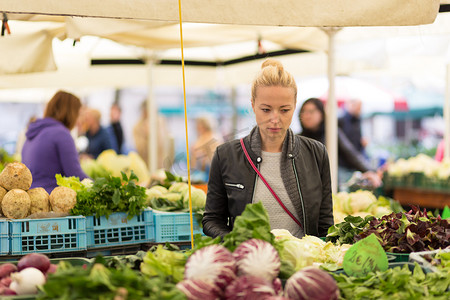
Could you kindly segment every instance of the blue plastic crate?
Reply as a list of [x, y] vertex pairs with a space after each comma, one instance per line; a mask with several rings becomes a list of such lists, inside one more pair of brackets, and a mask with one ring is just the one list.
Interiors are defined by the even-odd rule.
[[[166, 242], [174, 242], [191, 241], [190, 213], [182, 213], [160, 212], [154, 211], [155, 233], [155, 242], [159, 243]], [[197, 220], [195, 216], [193, 216], [193, 228], [194, 234], [203, 234], [203, 232], [199, 225]]]
[[4, 219], [0, 220], [0, 255], [5, 255], [9, 254], [10, 247], [9, 234], [9, 225], [8, 220]]
[[82, 216], [67, 216], [69, 217], [40, 219], [23, 219], [9, 220], [10, 238], [10, 255], [33, 253], [51, 253], [56, 252], [79, 251], [86, 250], [86, 219]]
[[127, 213], [121, 212], [111, 214], [108, 218], [104, 216], [97, 218], [93, 216], [86, 217], [87, 230], [87, 249], [130, 244], [136, 244], [150, 242], [154, 242], [153, 213], [152, 209], [145, 209], [141, 214], [130, 219], [126, 218], [128, 217]]

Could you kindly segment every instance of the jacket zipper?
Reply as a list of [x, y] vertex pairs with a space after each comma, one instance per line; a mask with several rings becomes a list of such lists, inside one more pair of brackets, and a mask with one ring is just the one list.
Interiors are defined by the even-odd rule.
[[240, 184], [225, 183], [226, 187], [227, 186], [235, 187], [240, 189], [244, 189], [244, 185]]
[[302, 211], [304, 223], [304, 232], [305, 236], [307, 234], [306, 229], [307, 228], [306, 223], [306, 218], [304, 206], [304, 203], [300, 187], [298, 176], [294, 160], [294, 158], [292, 158], [292, 163], [294, 172], [296, 179], [298, 189], [300, 197], [300, 199], [302, 207]]
[[[256, 174], [255, 177], [254, 186], [252, 195], [252, 199], [251, 203], [253, 203], [256, 189], [256, 185], [258, 177], [258, 174]], [[259, 171], [259, 164], [256, 165], [256, 166]]]

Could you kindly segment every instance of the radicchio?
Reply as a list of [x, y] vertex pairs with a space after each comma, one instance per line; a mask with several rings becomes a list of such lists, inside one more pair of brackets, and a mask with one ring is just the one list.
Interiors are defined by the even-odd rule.
[[188, 260], [185, 267], [185, 279], [197, 279], [209, 282], [217, 286], [222, 290], [231, 282], [236, 278], [236, 262], [231, 252], [222, 245], [212, 245], [205, 247], [198, 250], [191, 255]]
[[184, 280], [178, 283], [177, 283], [176, 287], [185, 294], [188, 300], [217, 300], [222, 298], [223, 291], [216, 285], [202, 280], [196, 279], [191, 280]]
[[275, 292], [271, 283], [264, 279], [259, 277], [247, 275], [239, 277], [230, 284], [225, 290], [225, 299], [230, 300], [258, 300], [265, 299], [271, 296], [275, 296]]
[[280, 259], [277, 250], [269, 243], [265, 241], [257, 239], [251, 239], [240, 244], [233, 253], [234, 258], [235, 257], [238, 270], [238, 275], [251, 275], [261, 277], [271, 282], [278, 276], [280, 269]]
[[304, 300], [308, 299], [323, 300], [335, 300], [339, 298], [339, 290], [335, 281], [327, 272], [315, 267], [307, 267], [297, 272], [288, 279], [285, 288], [285, 293], [287, 297], [293, 300]]

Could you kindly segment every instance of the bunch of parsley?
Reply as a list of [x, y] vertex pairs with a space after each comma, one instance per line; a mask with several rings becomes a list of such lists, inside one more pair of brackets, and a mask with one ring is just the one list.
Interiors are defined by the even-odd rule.
[[127, 212], [129, 220], [136, 215], [140, 215], [145, 206], [146, 197], [145, 193], [146, 189], [136, 184], [138, 182], [138, 178], [132, 171], [129, 177], [122, 171], [122, 178], [118, 177], [108, 176], [104, 178], [99, 178], [95, 180], [92, 186], [83, 188], [77, 191], [77, 203], [71, 211], [72, 215], [94, 216], [99, 217], [104, 216], [109, 217], [110, 214], [117, 212]]

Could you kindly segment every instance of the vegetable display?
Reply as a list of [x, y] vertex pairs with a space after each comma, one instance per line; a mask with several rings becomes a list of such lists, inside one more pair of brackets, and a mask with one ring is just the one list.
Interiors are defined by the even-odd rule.
[[402, 212], [403, 210], [399, 203], [391, 199], [386, 198], [382, 196], [376, 197], [372, 192], [365, 190], [358, 190], [358, 191], [349, 193], [345, 192], [340, 192], [336, 194], [333, 194], [333, 210], [334, 222], [335, 224], [343, 222], [346, 216], [352, 215], [353, 216], [359, 216], [363, 218], [370, 216], [380, 217], [395, 212]]
[[362, 299], [440, 299], [450, 299], [450, 277], [448, 272], [424, 273], [419, 265], [415, 264], [413, 271], [411, 272], [407, 263], [402, 267], [395, 267], [383, 272], [378, 271], [374, 273], [370, 273], [364, 277], [350, 277], [344, 274], [335, 274], [333, 275], [341, 292], [342, 299], [353, 299], [357, 300]]
[[436, 217], [427, 215], [426, 210], [420, 211], [417, 207], [413, 207], [412, 210], [406, 213], [393, 213], [378, 219], [371, 220], [364, 228], [362, 232], [355, 237], [355, 241], [362, 239], [373, 233], [377, 236], [382, 246], [387, 252], [402, 253], [408, 253], [450, 247], [450, 225], [449, 221], [441, 218], [440, 216]]
[[280, 255], [282, 259], [292, 264], [295, 270], [297, 271], [308, 266], [319, 266], [327, 270], [332, 271], [336, 270], [342, 267], [344, 255], [351, 245], [347, 244], [334, 245], [333, 243], [324, 241], [314, 236], [307, 235], [300, 239], [293, 236], [286, 230], [275, 229], [271, 232], [275, 235], [276, 243], [280, 245]]
[[175, 288], [175, 284], [170, 281], [170, 277], [159, 276], [151, 277], [144, 276], [138, 272], [126, 266], [122, 265], [115, 268], [109, 268], [105, 266], [105, 260], [101, 258], [97, 258], [92, 265], [86, 266], [73, 266], [69, 263], [63, 261], [59, 263], [58, 271], [48, 277], [47, 281], [42, 287], [43, 294], [39, 295], [38, 299], [90, 299], [145, 300], [170, 299], [179, 300], [186, 299], [183, 293]]
[[129, 177], [123, 172], [121, 178], [112, 176], [96, 179], [91, 186], [81, 185], [76, 194], [77, 202], [71, 211], [71, 215], [79, 215], [90, 216], [94, 215], [97, 217], [104, 216], [108, 217], [111, 213], [120, 212], [126, 212], [129, 218], [140, 214], [145, 207], [145, 188], [137, 185], [138, 177], [132, 171]]
[[355, 236], [361, 233], [366, 225], [375, 218], [372, 216], [367, 216], [363, 218], [359, 216], [347, 216], [342, 223], [335, 224], [328, 229], [328, 233], [326, 237], [325, 241], [330, 241], [336, 244], [353, 244], [355, 241]]
[[[146, 203], [155, 210], [166, 211], [189, 211], [189, 187], [187, 183], [183, 182], [175, 182], [170, 185], [168, 189], [160, 185], [156, 185], [146, 190], [147, 201]], [[192, 208], [194, 212], [202, 213], [206, 203], [206, 193], [202, 190], [191, 185], [191, 190]]]
[[0, 295], [32, 295], [37, 294], [38, 288], [46, 282], [46, 277], [55, 270], [56, 266], [51, 264], [47, 256], [43, 254], [32, 253], [24, 256], [18, 261], [17, 265], [10, 263], [5, 263], [0, 265]]
[[335, 243], [353, 243], [366, 237], [373, 233], [376, 235], [385, 252], [402, 253], [407, 253], [444, 248], [450, 246], [450, 225], [448, 220], [442, 219], [440, 216], [436, 217], [426, 214], [426, 210], [422, 211], [417, 207], [412, 207], [411, 211], [404, 213], [392, 213], [381, 218], [376, 218], [369, 216], [365, 218], [349, 216], [345, 218], [345, 222], [333, 226], [329, 228], [326, 241], [331, 241]]

